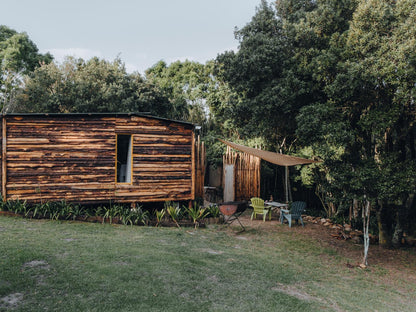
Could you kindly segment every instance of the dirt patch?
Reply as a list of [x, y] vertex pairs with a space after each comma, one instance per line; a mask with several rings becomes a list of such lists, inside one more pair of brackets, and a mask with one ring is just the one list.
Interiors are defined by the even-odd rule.
[[49, 264], [46, 261], [42, 260], [34, 260], [23, 264], [22, 268], [24, 269], [27, 268], [34, 268], [38, 269], [49, 270], [50, 268]]
[[219, 280], [216, 275], [212, 275], [212, 276], [207, 277], [207, 280], [211, 282], [218, 283]]
[[50, 266], [46, 261], [42, 260], [34, 260], [23, 264], [22, 269], [30, 271], [34, 278], [36, 279], [37, 285], [46, 285], [45, 281], [47, 277], [44, 273], [50, 270]]
[[[305, 227], [298, 225], [293, 225], [290, 229], [287, 224], [281, 225], [278, 217], [274, 215], [271, 221], [255, 220], [251, 220], [249, 215], [244, 214], [240, 220], [249, 232], [253, 230], [260, 232], [264, 231], [271, 232], [275, 232], [277, 236], [280, 233], [295, 233], [299, 236], [314, 240], [323, 248], [329, 248], [333, 250], [339, 255], [348, 259], [342, 265], [352, 269], [358, 269], [363, 257], [363, 245], [349, 240], [337, 239], [332, 235], [338, 231], [322, 225], [304, 221]], [[388, 249], [380, 247], [378, 244], [371, 244], [369, 248], [368, 258], [369, 270], [377, 266], [387, 270], [387, 276], [391, 274], [396, 274], [401, 277], [416, 282], [416, 277], [414, 273], [416, 267], [416, 248], [414, 247], [399, 249]], [[321, 257], [329, 257], [326, 254]]]
[[204, 252], [214, 255], [218, 255], [223, 254], [223, 251], [218, 251], [210, 249], [203, 249], [200, 251]]
[[278, 283], [277, 286], [273, 287], [272, 290], [278, 291], [297, 298], [301, 300], [310, 301], [315, 300], [319, 300], [319, 298], [316, 298], [299, 289], [299, 288], [293, 285], [285, 285]]
[[244, 236], [237, 236], [236, 238], [240, 240], [248, 240], [248, 238]]
[[304, 301], [313, 301], [330, 306], [337, 312], [342, 312], [343, 310], [339, 308], [337, 304], [333, 302], [328, 302], [325, 300], [308, 294], [308, 293], [301, 289], [301, 285], [286, 285], [279, 283], [278, 282], [276, 286], [272, 288], [272, 290], [280, 292]]
[[301, 290], [297, 287], [293, 285], [286, 285], [278, 283], [277, 286], [273, 287], [272, 290], [278, 291], [289, 295], [305, 301], [320, 301], [320, 299], [312, 296]]
[[122, 261], [117, 261], [112, 263], [114, 264], [112, 265], [119, 266], [128, 266], [129, 264], [129, 263]]
[[72, 238], [66, 238], [62, 240], [65, 240], [63, 241], [69, 242], [76, 241], [76, 239]]
[[11, 294], [2, 298], [0, 298], [0, 309], [4, 309], [8, 310], [9, 309], [13, 309], [17, 307], [23, 300], [24, 295], [21, 293], [13, 293], [15, 294]]

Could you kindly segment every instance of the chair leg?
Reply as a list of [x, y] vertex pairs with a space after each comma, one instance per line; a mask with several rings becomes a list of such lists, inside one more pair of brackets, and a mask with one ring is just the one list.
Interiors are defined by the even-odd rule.
[[288, 219], [289, 224], [289, 228], [291, 228], [291, 226], [292, 220], [290, 214], [287, 219]]
[[300, 217], [300, 222], [301, 220], [302, 227], [304, 227], [304, 225], [302, 217]]
[[255, 214], [254, 210], [253, 213], [251, 215], [251, 220], [253, 220], [253, 217]]

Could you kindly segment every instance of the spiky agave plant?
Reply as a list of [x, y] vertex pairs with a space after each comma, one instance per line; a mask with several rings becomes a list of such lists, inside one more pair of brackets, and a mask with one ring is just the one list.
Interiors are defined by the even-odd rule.
[[179, 229], [180, 227], [178, 220], [179, 220], [181, 216], [182, 210], [178, 204], [170, 202], [165, 202], [165, 208], [167, 212]]
[[149, 219], [149, 211], [145, 211], [139, 206], [140, 207], [133, 208], [131, 211], [131, 219], [133, 223], [133, 224], [137, 225], [141, 224], [146, 225]]
[[160, 223], [163, 219], [166, 213], [166, 209], [164, 207], [163, 209], [159, 211], [160, 210], [156, 210], [155, 212], [156, 218], [157, 224], [156, 222], [156, 227], [158, 227]]
[[198, 226], [200, 220], [205, 218], [209, 213], [209, 211], [207, 211], [207, 209], [200, 206], [195, 202], [194, 201], [194, 205], [188, 208], [187, 209], [188, 214], [191, 218], [193, 221], [195, 228]]

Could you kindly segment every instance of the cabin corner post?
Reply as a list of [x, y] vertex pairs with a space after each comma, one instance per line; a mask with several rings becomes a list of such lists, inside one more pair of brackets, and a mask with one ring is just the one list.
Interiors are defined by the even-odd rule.
[[3, 114], [2, 119], [2, 195], [3, 201], [6, 201], [7, 196], [6, 192], [7, 174], [7, 164], [6, 159], [7, 155], [6, 150], [7, 152], [7, 134], [6, 127], [7, 125], [5, 116]]
[[192, 175], [191, 196], [192, 200], [195, 200], [195, 196], [196, 178], [196, 161], [195, 146], [196, 142], [195, 137], [195, 133], [193, 130], [192, 135]]

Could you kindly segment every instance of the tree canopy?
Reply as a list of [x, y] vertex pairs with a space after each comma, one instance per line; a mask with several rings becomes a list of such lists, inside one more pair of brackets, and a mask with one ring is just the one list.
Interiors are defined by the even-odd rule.
[[34, 70], [32, 74], [26, 78], [24, 88], [14, 108], [14, 112], [53, 112], [57, 113], [82, 112], [148, 112], [154, 115], [173, 118], [177, 117], [172, 112], [167, 98], [150, 83], [146, 81], [138, 74], [127, 74], [123, 63], [118, 59], [111, 62], [94, 58], [86, 61], [69, 57], [60, 66], [54, 63], [46, 64]]
[[240, 44], [237, 52], [232, 51], [223, 53], [217, 57], [216, 73], [220, 79], [225, 80], [235, 96], [229, 98], [227, 105], [231, 107], [226, 111], [230, 114], [228, 117], [236, 127], [238, 131], [238, 135], [247, 138], [262, 137], [272, 145], [279, 145], [286, 139], [292, 139], [295, 128], [295, 113], [298, 108], [297, 95], [289, 91], [296, 85], [296, 80], [291, 73], [285, 70], [285, 65], [289, 51], [282, 27], [282, 22], [277, 17], [275, 11], [266, 1], [262, 2], [251, 22], [242, 28], [235, 31], [235, 35]]
[[36, 45], [31, 41], [26, 33], [19, 33], [12, 29], [4, 25], [0, 25], [0, 106], [3, 112], [6, 105], [12, 104], [17, 88], [21, 85], [23, 77], [31, 72], [36, 68], [43, 64], [47, 64], [51, 62], [53, 58], [49, 53], [44, 54], [40, 54]]

